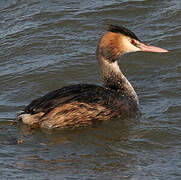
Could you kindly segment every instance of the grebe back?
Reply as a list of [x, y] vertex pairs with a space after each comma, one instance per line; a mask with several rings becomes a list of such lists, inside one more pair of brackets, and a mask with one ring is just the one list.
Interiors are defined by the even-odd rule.
[[167, 52], [167, 50], [153, 46], [149, 46], [141, 42], [134, 33], [124, 27], [111, 25], [101, 37], [97, 46], [96, 54], [103, 82], [103, 87], [89, 84], [81, 84], [69, 86], [53, 91], [39, 98], [32, 101], [23, 111], [18, 114], [17, 119], [23, 121], [24, 123], [34, 127], [48, 128], [49, 129], [58, 128], [77, 127], [89, 125], [116, 117], [129, 116], [137, 111], [139, 102], [136, 92], [121, 71], [118, 65], [118, 59], [122, 54], [137, 51], [160, 52]]

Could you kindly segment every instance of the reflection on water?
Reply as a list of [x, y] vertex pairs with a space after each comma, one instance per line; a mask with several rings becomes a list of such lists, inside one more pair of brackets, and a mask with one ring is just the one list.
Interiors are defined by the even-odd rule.
[[[50, 1], [16, 0], [14, 1], [0, 1], [0, 8], [1, 19], [0, 26], [0, 77], [1, 81], [0, 86], [0, 175], [1, 179], [102, 179], [125, 179], [136, 180], [143, 179], [147, 180], [158, 179], [180, 179], [180, 131], [181, 99], [180, 93], [181, 81], [180, 44], [181, 40], [180, 31], [180, 1], [128, 0], [115, 2], [111, 1]], [[92, 127], [80, 129], [49, 131], [42, 129], [31, 129], [25, 125], [15, 122], [16, 113], [19, 111], [33, 99], [50, 91], [66, 85], [81, 83], [101, 84], [95, 56], [95, 51], [97, 42], [106, 25], [111, 23], [124, 25], [134, 31], [142, 41], [171, 50], [167, 54], [136, 53], [125, 55], [121, 60], [120, 65], [121, 69], [131, 82], [138, 94], [140, 101], [140, 110], [142, 115], [137, 118], [116, 120]]]

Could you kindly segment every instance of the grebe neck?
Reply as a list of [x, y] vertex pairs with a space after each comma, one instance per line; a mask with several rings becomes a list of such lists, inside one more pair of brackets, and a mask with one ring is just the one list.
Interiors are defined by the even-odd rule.
[[117, 61], [111, 62], [107, 59], [100, 55], [98, 55], [98, 61], [102, 78], [103, 82], [103, 86], [108, 89], [112, 90], [116, 90], [116, 91], [124, 96], [125, 96], [132, 98], [138, 105], [139, 103], [138, 98], [136, 93], [134, 89], [130, 83], [127, 79], [123, 74], [120, 69]]

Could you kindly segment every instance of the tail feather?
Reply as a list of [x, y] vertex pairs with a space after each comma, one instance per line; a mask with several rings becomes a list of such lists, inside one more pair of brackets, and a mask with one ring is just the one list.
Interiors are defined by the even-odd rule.
[[25, 111], [20, 111], [17, 116], [17, 120], [21, 121], [26, 124], [31, 125], [35, 124], [40, 123], [41, 116], [45, 113], [32, 114], [34, 115], [23, 112]]

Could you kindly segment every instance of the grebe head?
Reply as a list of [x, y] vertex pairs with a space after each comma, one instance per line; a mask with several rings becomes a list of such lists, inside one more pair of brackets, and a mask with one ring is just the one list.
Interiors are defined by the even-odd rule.
[[115, 62], [121, 55], [126, 53], [139, 51], [152, 52], [160, 52], [158, 53], [164, 52], [168, 52], [167, 50], [154, 46], [147, 45], [145, 44], [141, 41], [139, 39], [133, 32], [122, 26], [118, 26], [110, 25], [108, 28], [106, 33], [104, 33], [99, 42], [97, 49], [97, 55], [100, 55], [111, 62]]

